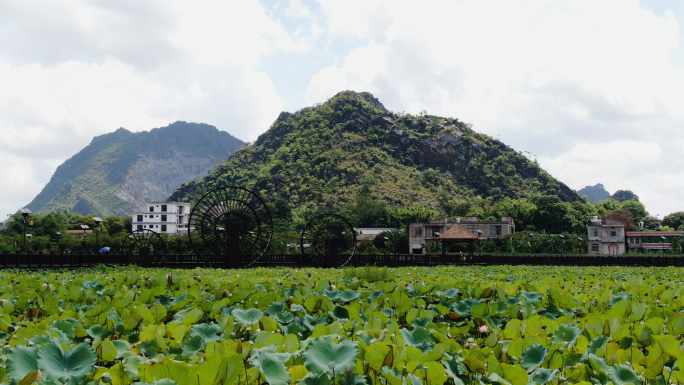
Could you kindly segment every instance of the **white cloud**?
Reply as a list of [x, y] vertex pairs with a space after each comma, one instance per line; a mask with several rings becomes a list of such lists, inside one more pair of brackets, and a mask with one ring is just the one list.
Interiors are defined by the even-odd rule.
[[259, 62], [263, 56], [304, 51], [308, 45], [293, 37], [256, 1], [234, 2], [119, 2], [111, 4], [85, 0], [68, 3], [56, 2], [29, 2], [0, 3], [0, 152], [4, 163], [2, 181], [10, 181], [11, 191], [3, 189], [0, 210], [11, 212], [29, 202], [43, 187], [56, 167], [88, 144], [93, 137], [123, 127], [133, 131], [147, 130], [181, 120], [212, 124], [246, 141], [251, 141], [267, 129], [282, 109], [284, 102], [276, 92], [272, 79], [259, 70]]
[[[661, 17], [641, 8], [637, 0], [506, 0], [427, 1], [417, 7], [414, 2], [364, 1], [356, 7], [332, 0], [318, 0], [328, 19], [330, 33], [345, 39], [364, 39], [363, 46], [351, 50], [343, 62], [322, 68], [312, 79], [304, 96], [309, 104], [323, 101], [343, 89], [371, 92], [392, 110], [416, 113], [424, 109], [433, 114], [454, 117], [473, 124], [475, 129], [496, 137], [518, 149], [531, 151], [553, 175], [576, 189], [599, 182], [614, 189], [633, 189], [647, 205], [673, 211], [683, 209], [678, 192], [667, 183], [650, 183], [654, 173], [641, 166], [647, 164], [658, 170], [656, 179], [681, 176], [680, 150], [670, 141], [682, 134], [684, 119], [684, 71], [671, 68], [667, 57], [678, 45], [679, 24], [670, 11]], [[585, 143], [596, 143], [614, 159], [615, 165], [610, 173], [588, 161]], [[652, 164], [653, 154], [659, 154], [659, 165]], [[644, 176], [635, 178], [636, 169]]]

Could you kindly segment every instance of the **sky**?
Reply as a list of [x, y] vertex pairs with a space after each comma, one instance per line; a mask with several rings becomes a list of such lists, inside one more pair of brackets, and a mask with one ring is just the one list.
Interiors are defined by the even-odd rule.
[[249, 143], [265, 132], [281, 111], [294, 111], [324, 101], [343, 90], [369, 91], [391, 111], [452, 117], [471, 124], [475, 130], [497, 138], [517, 150], [529, 152], [552, 175], [575, 190], [601, 182], [609, 192], [633, 190], [651, 214], [660, 218], [674, 211], [684, 211], [684, 55], [684, 3], [680, 0], [387, 0], [140, 1], [126, 0], [111, 2], [76, 0], [68, 2], [26, 0], [0, 3], [0, 215], [16, 212], [39, 193], [59, 165], [89, 144], [93, 137], [124, 128], [136, 132], [164, 126], [178, 120], [211, 124]]

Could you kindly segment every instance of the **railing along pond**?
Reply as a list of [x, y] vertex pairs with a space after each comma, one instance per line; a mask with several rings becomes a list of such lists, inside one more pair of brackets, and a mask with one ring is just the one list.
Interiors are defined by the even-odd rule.
[[[558, 266], [684, 266], [684, 255], [663, 254], [652, 254], [638, 255], [577, 255], [543, 254], [476, 254], [471, 257], [454, 254], [409, 254], [356, 254], [346, 266], [360, 266], [371, 265], [396, 267], [401, 266], [473, 265], [535, 265]], [[118, 253], [105, 254], [89, 253], [16, 253], [2, 252], [0, 256], [0, 268], [37, 269], [66, 268], [70, 269], [92, 267], [100, 265], [112, 266], [132, 264], [139, 260], [137, 255]], [[224, 268], [227, 264], [225, 256], [215, 256], [211, 254], [167, 254], [165, 255], [151, 255], [149, 259], [149, 267], [187, 268], [204, 267]], [[275, 267], [279, 266], [302, 267], [312, 266], [301, 254], [282, 254], [278, 255], [265, 255], [249, 267]]]

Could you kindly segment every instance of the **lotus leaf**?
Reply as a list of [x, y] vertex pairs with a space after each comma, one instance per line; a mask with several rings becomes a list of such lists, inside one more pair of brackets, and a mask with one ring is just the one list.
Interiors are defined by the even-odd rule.
[[349, 369], [354, 367], [358, 354], [358, 347], [353, 342], [344, 340], [334, 345], [329, 338], [318, 338], [312, 340], [307, 346], [303, 354], [304, 364], [309, 372], [326, 372], [332, 374], [334, 370], [338, 375]]
[[70, 350], [65, 350], [60, 346], [54, 343], [48, 343], [39, 350], [37, 361], [38, 367], [43, 373], [44, 379], [52, 381], [59, 381], [61, 377], [68, 379], [70, 383], [74, 383], [76, 379], [80, 379], [90, 374], [93, 370], [97, 357], [95, 353], [89, 345], [82, 343]]

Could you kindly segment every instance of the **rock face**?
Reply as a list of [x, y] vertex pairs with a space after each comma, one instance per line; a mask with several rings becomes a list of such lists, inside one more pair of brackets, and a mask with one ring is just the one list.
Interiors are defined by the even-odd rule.
[[204, 192], [212, 188], [228, 185], [244, 186], [260, 193], [263, 199], [274, 204], [277, 216], [288, 217], [289, 213], [300, 218], [310, 216], [321, 210], [335, 210], [365, 194], [397, 208], [427, 207], [432, 208], [439, 206], [449, 215], [466, 215], [470, 203], [487, 196], [495, 200], [506, 198], [523, 198], [541, 195], [554, 195], [567, 202], [582, 201], [581, 196], [554, 178], [525, 156], [499, 141], [472, 130], [469, 125], [455, 119], [428, 115], [415, 116], [390, 112], [371, 94], [346, 91], [315, 107], [308, 107], [294, 113], [283, 112], [267, 132], [261, 135], [253, 145], [241, 149], [203, 178], [184, 184], [171, 196], [172, 200], [194, 201]]
[[181, 184], [206, 175], [208, 171], [225, 161], [228, 156], [244, 145], [242, 141], [209, 125], [181, 122], [176, 122], [166, 127], [154, 129], [148, 132], [133, 133], [121, 128], [112, 133], [95, 137], [89, 145], [57, 168], [50, 181], [41, 192], [27, 207], [34, 212], [42, 213], [64, 209], [85, 214], [97, 214], [101, 216], [118, 215], [129, 215], [132, 211], [143, 208], [146, 201], [160, 201], [165, 199]]

